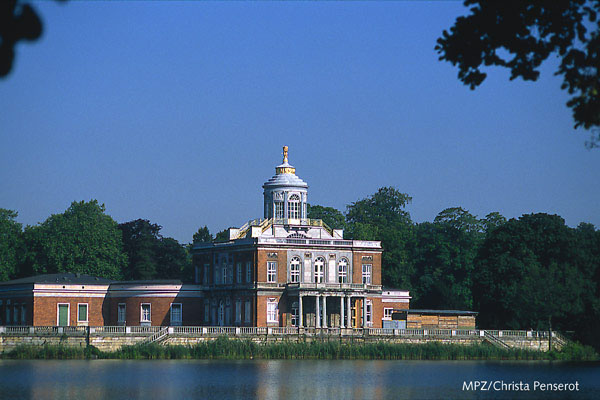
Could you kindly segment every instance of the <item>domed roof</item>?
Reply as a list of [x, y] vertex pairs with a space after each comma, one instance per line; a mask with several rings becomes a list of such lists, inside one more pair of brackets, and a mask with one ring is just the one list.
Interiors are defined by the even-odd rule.
[[282, 163], [276, 167], [276, 174], [263, 184], [263, 188], [286, 187], [304, 188], [308, 188], [308, 184], [302, 180], [302, 179], [295, 175], [295, 167], [294, 167], [288, 163], [288, 147], [284, 145], [283, 150], [284, 154]]

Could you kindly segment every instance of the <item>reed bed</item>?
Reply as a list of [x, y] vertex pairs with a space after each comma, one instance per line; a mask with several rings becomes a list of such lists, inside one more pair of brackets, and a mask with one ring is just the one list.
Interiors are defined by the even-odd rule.
[[228, 339], [224, 337], [191, 346], [150, 344], [125, 346], [118, 351], [110, 352], [103, 352], [92, 346], [85, 348], [61, 346], [20, 346], [10, 352], [3, 354], [1, 358], [24, 359], [88, 359], [92, 358], [111, 359], [294, 359], [365, 360], [554, 360], [587, 361], [598, 360], [598, 355], [588, 346], [573, 344], [564, 347], [562, 351], [543, 352], [519, 349], [500, 349], [487, 344], [473, 345], [460, 345], [435, 343], [417, 344], [371, 343], [343, 343], [331, 341], [295, 342], [288, 341], [262, 344], [244, 340]]

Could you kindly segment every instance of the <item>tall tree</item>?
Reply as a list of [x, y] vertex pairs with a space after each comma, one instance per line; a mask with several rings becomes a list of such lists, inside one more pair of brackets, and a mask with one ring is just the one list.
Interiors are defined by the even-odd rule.
[[414, 272], [414, 267], [410, 257], [410, 249], [414, 238], [413, 225], [409, 214], [404, 208], [412, 200], [410, 196], [391, 187], [383, 187], [371, 196], [353, 203], [347, 207], [346, 219], [347, 229], [347, 236], [352, 239], [373, 240], [381, 240], [384, 251], [382, 261], [382, 280], [384, 285], [411, 290], [411, 278]]
[[472, 278], [474, 267], [474, 261], [480, 243], [483, 237], [481, 221], [467, 211], [459, 207], [445, 209], [439, 213], [433, 223], [423, 223], [416, 226], [416, 245], [414, 251], [414, 260], [416, 267], [415, 281], [413, 297], [415, 306], [426, 308], [472, 309]]
[[123, 233], [124, 248], [128, 255], [129, 263], [122, 273], [126, 280], [172, 279], [182, 279], [189, 274], [190, 262], [185, 246], [180, 245], [178, 241], [172, 238], [164, 237], [160, 234], [161, 226], [144, 219], [139, 219], [118, 225]]
[[14, 278], [16, 275], [23, 249], [22, 225], [15, 220], [19, 214], [15, 211], [0, 208], [0, 282]]
[[318, 205], [314, 205], [308, 204], [307, 209], [307, 217], [311, 219], [320, 219], [326, 224], [333, 229], [345, 229], [345, 217], [342, 212], [332, 207], [326, 207]]
[[119, 228], [122, 232], [124, 248], [128, 256], [128, 266], [123, 271], [123, 277], [127, 280], [141, 280], [154, 279], [159, 269], [156, 252], [161, 237], [159, 233], [162, 226], [156, 224], [152, 224], [149, 220], [141, 219], [119, 224]]
[[97, 200], [74, 202], [64, 213], [52, 215], [40, 225], [25, 227], [24, 238], [27, 250], [25, 263], [20, 273], [21, 277], [33, 274], [65, 272], [83, 273], [106, 278], [119, 279], [122, 267], [127, 263], [127, 257], [123, 250], [122, 236], [115, 221], [109, 216], [104, 213], [105, 209], [104, 204], [100, 205]]
[[465, 0], [464, 5], [470, 8], [470, 14], [465, 17], [459, 17], [449, 32], [444, 30], [435, 48], [440, 55], [440, 60], [448, 61], [459, 68], [458, 78], [472, 89], [480, 85], [486, 77], [486, 73], [481, 71], [482, 66], [498, 66], [511, 69], [511, 80], [520, 77], [525, 80], [537, 80], [539, 76], [539, 67], [550, 55], [555, 54], [561, 61], [556, 74], [563, 76], [562, 88], [567, 90], [573, 97], [566, 103], [573, 111], [575, 127], [593, 128], [591, 146], [598, 146], [600, 138], [600, 21], [597, 15], [600, 11], [600, 0], [559, 0], [548, 2], [517, 1], [501, 2], [478, 0]]
[[193, 236], [193, 243], [204, 243], [213, 241], [213, 238], [208, 229], [206, 225], [203, 227], [198, 229], [198, 230]]
[[476, 261], [477, 265], [473, 289], [475, 306], [480, 312], [480, 325], [517, 329], [560, 327], [567, 328], [568, 316], [578, 315], [582, 312], [586, 282], [579, 259], [576, 238], [572, 229], [566, 226], [562, 217], [540, 213], [525, 215], [518, 219], [512, 219], [491, 232], [482, 245]]

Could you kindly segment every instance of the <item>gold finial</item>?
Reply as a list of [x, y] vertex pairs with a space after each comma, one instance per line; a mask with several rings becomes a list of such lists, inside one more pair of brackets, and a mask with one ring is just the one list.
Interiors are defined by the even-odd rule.
[[[289, 166], [288, 161], [288, 146], [283, 146], [283, 162], [282, 166], [280, 166], [276, 167], [276, 173], [279, 174], [295, 174], [295, 168], [291, 166]], [[286, 165], [288, 166], [283, 166]]]

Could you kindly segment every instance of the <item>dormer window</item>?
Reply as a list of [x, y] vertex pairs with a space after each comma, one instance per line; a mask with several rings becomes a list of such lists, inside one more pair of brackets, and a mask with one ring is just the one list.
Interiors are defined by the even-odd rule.
[[289, 197], [288, 202], [288, 218], [291, 219], [299, 219], [300, 213], [300, 199], [299, 195], [295, 194], [294, 194]]

